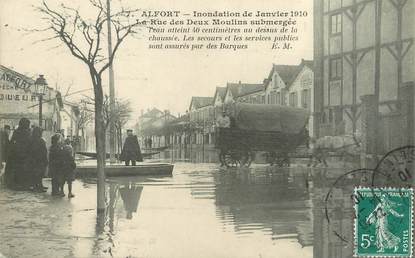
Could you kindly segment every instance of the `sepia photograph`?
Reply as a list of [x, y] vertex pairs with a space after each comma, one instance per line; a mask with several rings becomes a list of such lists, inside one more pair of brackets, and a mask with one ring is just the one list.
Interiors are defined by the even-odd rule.
[[231, 258], [350, 258], [355, 257], [414, 258], [415, 66], [415, 0], [210, 0], [143, 1], [137, 0], [1, 0], [0, 6], [0, 258], [44, 257]]

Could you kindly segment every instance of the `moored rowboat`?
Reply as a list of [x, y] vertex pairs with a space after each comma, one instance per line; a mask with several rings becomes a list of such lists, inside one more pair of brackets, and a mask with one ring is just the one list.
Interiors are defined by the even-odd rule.
[[[173, 164], [163, 163], [139, 163], [135, 166], [127, 166], [119, 164], [115, 165], [106, 165], [105, 169], [105, 173], [107, 177], [128, 176], [134, 176], [165, 175], [172, 175], [173, 168], [174, 168]], [[97, 173], [97, 169], [96, 165], [79, 165], [76, 169], [76, 173], [77, 177], [95, 177]]]

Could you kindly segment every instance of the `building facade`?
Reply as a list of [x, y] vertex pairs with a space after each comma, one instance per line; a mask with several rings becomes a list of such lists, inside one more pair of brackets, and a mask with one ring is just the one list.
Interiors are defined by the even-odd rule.
[[[314, 36], [315, 108], [319, 117], [315, 122], [319, 130], [318, 135], [360, 134], [365, 135], [372, 134], [364, 128], [373, 128], [375, 137], [385, 139], [385, 145], [379, 148], [388, 148], [408, 141], [401, 137], [403, 120], [397, 117], [406, 115], [404, 110], [406, 106], [402, 104], [408, 95], [413, 95], [411, 87], [415, 78], [413, 70], [414, 64], [414, 49], [413, 44], [414, 36], [413, 23], [414, 1], [396, 0], [314, 0]], [[371, 118], [363, 113], [366, 103], [375, 111], [374, 121], [367, 121]], [[395, 116], [394, 120], [385, 116]], [[398, 130], [392, 129], [395, 123]]]
[[[29, 77], [4, 66], [0, 65], [0, 126], [9, 125], [13, 129], [17, 128], [20, 119], [24, 117], [29, 119], [31, 121], [31, 125], [39, 125], [39, 99], [34, 90], [34, 80]], [[60, 95], [54, 88], [47, 87], [46, 93], [43, 97], [42, 112], [42, 127], [44, 130], [44, 138], [48, 143], [51, 135], [55, 132], [60, 129], [61, 118], [60, 117], [60, 110], [62, 106]]]
[[314, 122], [314, 83], [313, 62], [311, 61], [302, 60], [302, 61], [297, 70], [298, 71], [292, 83], [287, 87], [288, 105], [294, 107], [308, 109], [310, 116], [308, 123], [309, 136], [315, 137]]

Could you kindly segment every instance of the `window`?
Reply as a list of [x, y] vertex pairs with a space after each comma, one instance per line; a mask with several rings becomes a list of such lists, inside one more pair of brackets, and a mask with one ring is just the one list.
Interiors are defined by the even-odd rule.
[[281, 92], [281, 105], [286, 105], [287, 104], [286, 101], [286, 96], [287, 92], [283, 90]]
[[329, 118], [328, 119], [330, 123], [333, 122], [333, 110], [331, 109], [329, 109]]
[[330, 31], [332, 35], [334, 34], [338, 34], [342, 32], [342, 15], [339, 13], [338, 13], [330, 16]]
[[276, 104], [275, 99], [275, 92], [273, 92], [269, 95], [271, 96], [271, 100], [270, 104]]
[[334, 58], [330, 60], [330, 79], [332, 80], [341, 79], [342, 77], [342, 58]]
[[304, 108], [309, 108], [310, 106], [310, 91], [309, 89], [305, 89], [302, 91], [301, 98], [301, 106]]
[[297, 99], [297, 94], [296, 92], [292, 92], [291, 94], [290, 92], [289, 99], [289, 105], [293, 107], [297, 107], [298, 100]]
[[278, 92], [276, 96], [276, 104], [281, 104], [280, 92]]

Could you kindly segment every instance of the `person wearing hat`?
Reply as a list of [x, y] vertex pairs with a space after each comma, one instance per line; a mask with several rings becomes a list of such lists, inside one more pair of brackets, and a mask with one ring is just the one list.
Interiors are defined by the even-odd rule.
[[138, 141], [137, 135], [133, 135], [133, 131], [129, 128], [127, 131], [127, 136], [124, 143], [120, 157], [120, 160], [125, 162], [125, 166], [129, 166], [131, 160], [132, 167], [136, 165], [136, 161], [143, 161], [143, 159]]
[[223, 111], [221, 115], [220, 113], [219, 115], [216, 122], [217, 127], [222, 128], [229, 128], [231, 124], [229, 116], [227, 115], [225, 111]]
[[14, 131], [8, 146], [8, 154], [6, 163], [5, 174], [6, 184], [10, 187], [19, 190], [28, 190], [30, 185], [30, 173], [28, 161], [31, 154], [30, 151], [31, 135], [30, 124], [30, 120], [26, 118], [21, 118], [19, 122], [18, 128]]

